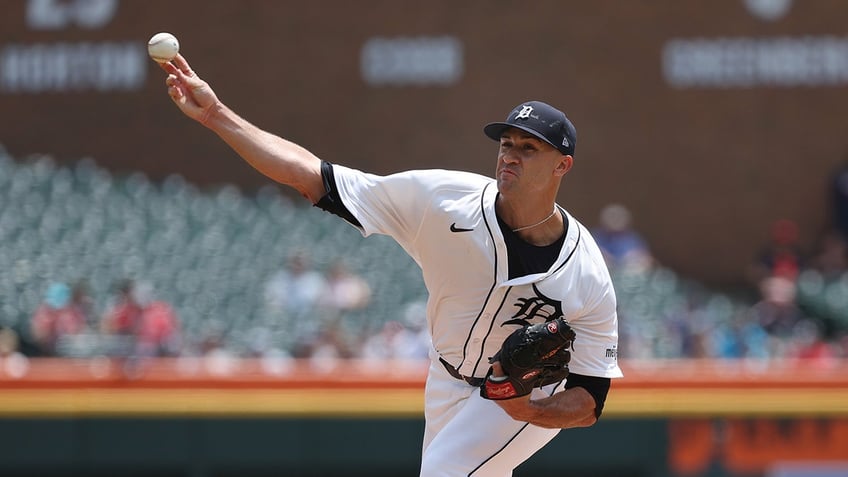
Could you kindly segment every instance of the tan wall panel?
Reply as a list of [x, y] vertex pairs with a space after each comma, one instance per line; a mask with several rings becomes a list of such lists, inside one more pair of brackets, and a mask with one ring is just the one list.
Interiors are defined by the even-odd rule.
[[[662, 47], [672, 38], [764, 37], [845, 36], [848, 9], [841, 0], [794, 1], [781, 19], [766, 22], [749, 13], [743, 1], [475, 1], [469, 2], [315, 1], [176, 2], [172, 1], [119, 2], [114, 17], [101, 28], [85, 29], [72, 23], [60, 30], [36, 30], [26, 24], [27, 1], [6, 2], [0, 24], [0, 46], [110, 41], [143, 43], [156, 31], [171, 31], [181, 39], [183, 52], [229, 105], [259, 125], [305, 145], [325, 159], [381, 173], [416, 167], [456, 167], [488, 174], [494, 166], [494, 146], [480, 131], [486, 121], [502, 119], [515, 103], [535, 97], [563, 107], [578, 128], [577, 166], [564, 183], [561, 201], [590, 226], [603, 205], [613, 200], [628, 204], [661, 261], [686, 274], [717, 283], [736, 283], [775, 218], [788, 217], [799, 221], [808, 247], [828, 220], [825, 185], [829, 174], [848, 149], [845, 133], [846, 85], [673, 89], [662, 76]], [[164, 93], [164, 73], [148, 60], [142, 87], [133, 91], [44, 93], [0, 92], [0, 141], [15, 157], [47, 152], [68, 163], [86, 155], [117, 171], [143, 169], [156, 179], [177, 172], [199, 183], [235, 182], [250, 188], [268, 181], [242, 162], [208, 131], [180, 116]], [[359, 52], [369, 37], [453, 35], [463, 44], [464, 75], [451, 86], [371, 87], [361, 79]]]

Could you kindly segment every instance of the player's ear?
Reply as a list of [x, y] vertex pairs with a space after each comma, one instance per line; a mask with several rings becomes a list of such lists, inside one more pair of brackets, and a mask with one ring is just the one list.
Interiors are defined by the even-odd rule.
[[554, 174], [559, 177], [563, 176], [569, 172], [573, 165], [573, 157], [570, 155], [562, 155], [559, 159], [557, 164], [554, 170]]

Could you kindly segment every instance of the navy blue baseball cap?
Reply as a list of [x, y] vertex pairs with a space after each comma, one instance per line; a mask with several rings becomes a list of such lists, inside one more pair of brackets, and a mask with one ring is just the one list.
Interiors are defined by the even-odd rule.
[[576, 129], [563, 112], [543, 102], [537, 101], [529, 101], [516, 106], [509, 114], [505, 122], [495, 122], [487, 124], [484, 128], [484, 133], [493, 140], [499, 141], [504, 131], [509, 128], [516, 128], [526, 132], [551, 145], [565, 155], [574, 155], [576, 140]]

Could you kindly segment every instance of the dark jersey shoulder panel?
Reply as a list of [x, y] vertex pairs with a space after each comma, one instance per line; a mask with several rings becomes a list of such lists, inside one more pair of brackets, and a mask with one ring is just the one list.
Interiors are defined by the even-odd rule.
[[361, 227], [361, 223], [357, 220], [344, 204], [339, 195], [335, 180], [332, 164], [322, 160], [321, 169], [322, 177], [326, 193], [315, 205], [323, 210], [338, 216], [358, 227]]

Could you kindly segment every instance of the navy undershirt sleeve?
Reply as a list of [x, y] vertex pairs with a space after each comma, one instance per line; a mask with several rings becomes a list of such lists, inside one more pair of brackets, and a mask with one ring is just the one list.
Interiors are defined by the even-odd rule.
[[565, 387], [567, 389], [578, 387], [584, 388], [594, 399], [596, 404], [595, 409], [595, 415], [598, 419], [602, 412], [604, 405], [611, 383], [611, 378], [596, 377], [570, 373], [568, 376]]
[[340, 217], [357, 227], [361, 227], [361, 223], [358, 221], [344, 204], [339, 195], [336, 184], [332, 164], [322, 160], [321, 169], [322, 177], [326, 193], [314, 206]]

